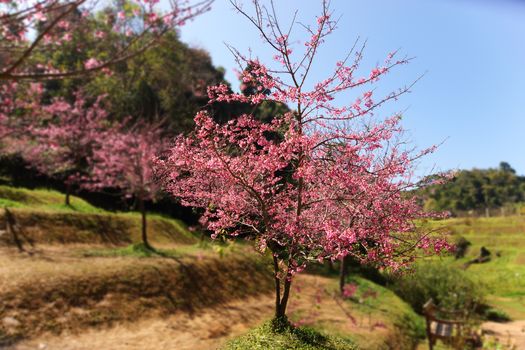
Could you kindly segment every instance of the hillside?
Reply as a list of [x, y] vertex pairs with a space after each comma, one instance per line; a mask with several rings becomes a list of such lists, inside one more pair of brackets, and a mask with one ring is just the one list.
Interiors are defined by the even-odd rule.
[[[70, 207], [64, 204], [64, 195], [57, 191], [41, 189], [31, 190], [6, 186], [0, 186], [0, 208], [7, 207], [14, 213], [18, 223], [23, 229], [23, 233], [27, 239], [41, 244], [60, 243], [86, 243], [129, 244], [137, 241], [140, 234], [140, 217], [139, 213], [109, 212], [93, 206], [78, 197], [72, 197]], [[190, 232], [182, 221], [153, 214], [148, 216], [150, 234], [154, 242], [161, 243], [176, 243], [191, 244], [197, 242], [198, 238]], [[4, 213], [0, 209], [0, 217], [3, 221]]]
[[449, 211], [458, 216], [484, 216], [505, 215], [523, 213], [525, 198], [525, 177], [518, 175], [514, 169], [506, 162], [501, 162], [498, 168], [462, 170], [455, 173], [453, 179], [444, 183], [438, 183], [418, 191], [418, 195], [422, 198], [426, 208], [439, 211]]
[[[172, 349], [175, 343], [178, 349], [212, 349], [219, 343], [231, 349], [246, 339], [228, 343], [231, 338], [246, 333], [271, 319], [273, 312], [273, 281], [268, 262], [242, 243], [212, 243], [189, 231], [181, 221], [156, 215], [150, 215], [151, 238], [157, 252], [146, 251], [139, 243], [139, 216], [135, 213], [115, 213], [104, 211], [74, 196], [70, 207], [63, 206], [63, 193], [46, 190], [32, 190], [0, 186], [0, 200], [3, 207], [7, 206], [22, 228], [25, 252], [20, 254], [5, 233], [0, 244], [0, 297], [3, 301], [0, 310], [0, 343], [13, 349], [33, 349], [42, 345], [49, 349], [89, 349], [96, 348], [127, 349]], [[392, 292], [358, 276], [351, 278], [358, 287], [358, 298], [343, 300], [336, 297], [337, 279], [332, 273], [301, 274], [294, 283], [289, 310], [290, 318], [296, 325], [312, 327], [314, 339], [332, 339], [333, 344], [353, 344], [350, 348], [381, 349], [386, 343], [399, 344], [399, 348], [412, 348], [424, 334], [421, 319]], [[300, 337], [296, 340], [307, 346], [309, 341]], [[313, 349], [326, 347], [307, 347]]]
[[467, 275], [487, 289], [487, 297], [490, 304], [504, 311], [513, 319], [525, 319], [525, 280], [521, 277], [525, 275], [525, 216], [515, 216], [513, 217], [478, 218], [457, 218], [431, 223], [435, 227], [441, 227], [452, 234], [451, 240], [456, 241], [461, 237], [467, 239], [471, 244], [464, 258], [456, 260], [452, 258], [441, 259], [440, 263], [449, 264], [463, 270], [465, 263], [479, 256], [481, 247], [488, 249], [491, 253], [491, 259], [488, 263], [470, 265], [465, 271]]

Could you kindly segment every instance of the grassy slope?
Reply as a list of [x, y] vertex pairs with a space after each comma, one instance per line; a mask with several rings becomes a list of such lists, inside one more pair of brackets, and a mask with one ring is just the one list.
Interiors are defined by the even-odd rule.
[[[0, 223], [4, 214], [1, 207], [9, 207], [22, 228], [21, 237], [28, 249], [28, 238], [34, 241], [33, 255], [21, 254], [11, 247], [0, 247], [0, 319], [15, 318], [20, 325], [8, 328], [0, 322], [0, 343], [22, 337], [34, 336], [44, 331], [56, 332], [81, 329], [87, 326], [108, 325], [116, 321], [132, 321], [145, 315], [166, 314], [178, 309], [195, 309], [271, 290], [271, 274], [257, 256], [244, 254], [242, 245], [211, 245], [205, 241], [201, 242], [181, 221], [153, 214], [147, 217], [150, 240], [161, 248], [154, 254], [139, 244], [129, 244], [140, 240], [140, 215], [136, 213], [112, 213], [93, 206], [78, 197], [71, 196], [71, 206], [64, 205], [64, 194], [46, 189], [31, 190], [0, 185]], [[1, 239], [9, 243], [10, 236]], [[230, 254], [238, 246], [240, 251]], [[220, 258], [229, 255], [227, 259]]]
[[[112, 213], [93, 206], [78, 197], [71, 196], [71, 206], [64, 205], [64, 194], [56, 191], [41, 189], [33, 190], [4, 186], [0, 186], [0, 207], [9, 207], [14, 212], [22, 227], [26, 230], [29, 237], [40, 243], [105, 243], [122, 244], [135, 242], [139, 240], [140, 228], [140, 215], [134, 212], [128, 213]], [[164, 217], [157, 214], [150, 214], [148, 218], [149, 226], [149, 234], [153, 242], [165, 242], [189, 244], [196, 242], [195, 236], [190, 232], [182, 221]], [[1, 217], [4, 212], [0, 212]]]
[[[350, 309], [356, 311], [356, 322], [369, 325], [372, 330], [384, 327], [390, 330], [387, 336], [386, 343], [401, 348], [409, 348], [425, 338], [425, 327], [423, 318], [415, 313], [410, 306], [389, 289], [381, 286], [364, 278], [357, 276], [352, 276], [349, 282], [358, 285], [357, 291], [353, 298], [348, 299], [346, 302]], [[374, 340], [365, 335], [359, 336], [356, 339], [363, 348], [372, 348], [368, 345], [374, 345]]]
[[7, 186], [0, 186], [0, 206], [2, 207], [6, 206], [16, 208], [29, 208], [44, 211], [61, 211], [87, 213], [104, 213], [105, 211], [91, 205], [87, 202], [77, 197], [73, 196], [71, 198], [71, 206], [65, 206], [64, 201], [65, 195], [57, 191], [44, 189], [38, 189], [32, 190], [24, 188], [18, 188]]
[[[307, 275], [300, 275], [293, 281], [291, 297], [287, 313], [291, 322], [300, 328], [298, 332], [272, 333], [268, 323], [228, 343], [225, 350], [242, 349], [361, 349], [375, 350], [388, 348], [397, 349], [412, 349], [424, 335], [423, 320], [411, 310], [411, 308], [391, 291], [359, 276], [350, 277], [349, 282], [357, 285], [357, 291], [354, 298], [342, 300], [338, 297], [338, 284], [336, 278]], [[373, 293], [375, 297], [366, 297]]]
[[278, 332], [273, 331], [270, 322], [265, 324], [251, 331], [245, 335], [231, 341], [223, 348], [226, 350], [243, 350], [247, 349], [256, 350], [264, 350], [268, 349], [279, 350], [348, 350], [357, 349], [353, 342], [347, 339], [331, 335], [324, 334], [312, 328], [302, 327], [304, 328], [294, 328], [288, 329]]
[[[457, 260], [451, 257], [432, 258], [438, 263], [449, 264], [462, 268], [466, 262], [478, 256], [480, 248], [484, 246], [492, 252], [492, 260], [488, 263], [471, 265], [466, 271], [470, 278], [481, 283], [488, 293], [488, 302], [498, 309], [502, 310], [514, 319], [525, 319], [525, 217], [503, 217], [499, 218], [457, 218], [428, 223], [434, 228], [441, 227], [451, 234], [450, 240], [454, 241], [462, 235], [472, 243], [465, 258]], [[349, 312], [359, 326], [350, 331], [325, 315], [322, 311], [309, 326], [332, 339], [340, 340], [350, 337], [359, 348], [368, 349], [377, 349], [385, 342], [398, 348], [404, 348], [409, 341], [406, 337], [418, 338], [425, 337], [423, 319], [412, 311], [410, 307], [389, 290], [360, 277], [352, 276], [350, 282], [357, 284], [358, 288], [355, 297], [345, 302]], [[239, 349], [246, 346], [256, 349], [269, 346], [269, 328], [265, 325], [234, 341], [226, 349]], [[299, 342], [293, 333], [277, 336], [271, 345], [278, 349], [288, 349], [285, 344], [291, 344], [300, 349], [310, 349], [307, 342]], [[300, 321], [308, 318], [308, 310], [296, 310], [290, 313], [292, 321]], [[381, 333], [381, 325], [391, 329], [394, 325], [398, 332]], [[363, 327], [376, 325], [377, 329], [373, 332], [361, 331]], [[317, 348], [325, 349], [338, 348], [323, 345]], [[365, 297], [370, 291], [375, 292], [375, 296]], [[439, 343], [437, 349], [448, 348]], [[335, 283], [329, 288], [336, 289]], [[426, 348], [425, 342], [420, 348]]]
[[[471, 265], [466, 271], [471, 278], [482, 283], [488, 291], [488, 300], [490, 304], [504, 311], [513, 319], [525, 319], [525, 217], [497, 217], [493, 218], [456, 218], [433, 223], [431, 224], [438, 227], [445, 227], [452, 235], [451, 240], [462, 236], [469, 240], [472, 244], [467, 253], [466, 257], [456, 261], [452, 258], [443, 258], [442, 263], [451, 264], [461, 267], [466, 262], [478, 256], [481, 247], [484, 246], [492, 252], [492, 259], [489, 263]], [[497, 252], [500, 256], [496, 256]]]

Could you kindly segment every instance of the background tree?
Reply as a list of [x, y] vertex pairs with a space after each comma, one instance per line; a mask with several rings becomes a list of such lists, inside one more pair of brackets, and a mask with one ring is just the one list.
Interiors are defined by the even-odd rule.
[[[224, 70], [213, 66], [209, 54], [202, 50], [190, 48], [180, 41], [175, 31], [169, 31], [163, 35], [156, 46], [142, 54], [112, 67], [111, 74], [100, 74], [90, 79], [81, 76], [46, 82], [46, 92], [52, 96], [62, 96], [66, 98], [72, 98], [70, 91], [81, 88], [90, 96], [107, 95], [111, 106], [111, 113], [118, 121], [131, 116], [136, 120], [152, 121], [159, 116], [166, 120], [165, 128], [174, 134], [191, 131], [194, 127], [193, 116], [208, 103], [207, 86], [223, 83], [231, 89], [229, 83], [224, 80]], [[78, 54], [75, 45], [63, 46], [61, 51], [45, 57], [44, 60], [54, 62], [53, 65], [64, 65], [64, 69], [71, 69], [83, 63], [87, 54]], [[248, 113], [255, 107], [245, 103], [227, 103], [217, 102], [207, 106], [218, 121], [225, 122], [232, 115]], [[288, 110], [285, 105], [266, 102], [256, 107], [255, 114], [262, 120], [268, 121], [277, 113], [282, 114]], [[106, 39], [106, 55], [117, 49], [118, 41]], [[253, 89], [247, 88], [249, 82], [240, 82], [244, 94], [251, 94]]]
[[152, 249], [148, 239], [147, 230], [147, 222], [145, 202], [158, 200], [163, 190], [156, 180], [153, 166], [154, 158], [162, 154], [167, 148], [167, 144], [162, 134], [163, 130], [159, 124], [146, 124], [141, 121], [128, 130], [118, 130], [113, 129], [109, 132], [104, 132], [97, 138], [102, 140], [90, 159], [91, 169], [91, 188], [117, 188], [123, 191], [126, 195], [135, 199], [142, 218], [141, 238], [143, 243], [147, 248]]
[[85, 100], [81, 94], [77, 92], [75, 102], [71, 104], [60, 98], [55, 99], [51, 104], [43, 106], [39, 102], [42, 91], [40, 87], [31, 108], [25, 109], [30, 115], [24, 117], [32, 119], [16, 139], [11, 138], [9, 142], [21, 155], [31, 167], [52, 178], [56, 178], [64, 182], [66, 186], [65, 204], [70, 206], [70, 194], [74, 186], [85, 182], [88, 175], [88, 161], [98, 143], [103, 141], [98, 138], [103, 133], [107, 133], [111, 125], [107, 118], [108, 114], [102, 104], [102, 97], [90, 104]]
[[[255, 15], [251, 16], [235, 3], [236, 8], [254, 24], [270, 47], [274, 49], [279, 68], [271, 69], [254, 60], [238, 55], [238, 59], [246, 68], [241, 75], [241, 80], [250, 82], [256, 89], [248, 94], [234, 93], [224, 84], [209, 88], [210, 103], [246, 103], [256, 106], [266, 101], [293, 106], [294, 110], [274, 117], [270, 122], [263, 122], [250, 113], [232, 116], [227, 123], [218, 123], [208, 111], [202, 111], [195, 116], [196, 127], [193, 135], [178, 138], [168, 156], [158, 160], [158, 167], [165, 180], [166, 188], [185, 205], [205, 209], [202, 222], [217, 235], [243, 236], [253, 239], [259, 251], [270, 251], [273, 258], [275, 277], [275, 318], [284, 321], [293, 275], [305, 268], [308, 263], [327, 259], [336, 260], [348, 255], [357, 256], [361, 262], [374, 262], [386, 267], [396, 268], [414, 259], [408, 253], [416, 248], [441, 250], [447, 243], [418, 233], [412, 220], [425, 216], [413, 198], [402, 195], [404, 191], [418, 186], [411, 176], [415, 159], [432, 152], [434, 147], [416, 154], [404, 149], [399, 137], [402, 131], [399, 114], [384, 119], [371, 117], [377, 108], [409, 91], [408, 87], [376, 99], [372, 90], [364, 90], [351, 105], [339, 105], [334, 101], [339, 94], [374, 84], [393, 68], [409, 61], [389, 55], [384, 64], [376, 67], [363, 77], [356, 76], [364, 48], [350, 52], [347, 59], [337, 63], [334, 72], [324, 80], [314, 84], [307, 79], [320, 46], [335, 27], [327, 3], [323, 1], [322, 12], [314, 25], [305, 27], [312, 37], [304, 43], [304, 52], [292, 54], [290, 35], [293, 27], [282, 29], [274, 14], [276, 9], [267, 9], [258, 1], [254, 1]], [[278, 133], [280, 138], [270, 137]]]
[[[186, 22], [209, 10], [213, 0], [194, 1], [174, 0], [162, 5], [159, 0], [120, 0], [116, 1], [80, 0], [43, 0], [39, 1], [25, 0], [0, 0], [0, 136], [11, 134], [14, 130], [23, 131], [15, 117], [24, 109], [14, 103], [17, 95], [23, 96], [33, 81], [45, 81], [44, 96], [40, 102], [44, 105], [49, 105], [53, 99], [59, 97], [71, 104], [75, 104], [75, 97], [72, 91], [82, 90], [92, 77], [99, 71], [105, 76], [111, 75], [117, 67], [157, 46], [165, 34], [172, 33]], [[3, 169], [7, 166], [7, 176], [12, 169], [19, 170], [17, 157], [1, 157]], [[100, 95], [91, 93], [84, 96], [91, 101]], [[51, 159], [56, 150], [46, 150], [47, 159]], [[4, 148], [2, 154], [11, 152]], [[68, 168], [65, 164], [56, 168]], [[29, 135], [19, 135], [26, 139]], [[9, 149], [16, 145], [10, 144]], [[6, 144], [4, 136], [2, 142]]]
[[[103, 12], [97, 12], [101, 4], [96, 0], [42, 0], [37, 2], [29, 0], [4, 0], [0, 5], [0, 32], [1, 58], [0, 80], [9, 81], [27, 79], [54, 79], [81, 75], [102, 70], [144, 52], [156, 44], [166, 32], [183, 24], [188, 20], [210, 9], [212, 0], [206, 0], [199, 2], [193, 2], [173, 0], [161, 7], [159, 0], [125, 0], [116, 2], [116, 6], [107, 6]], [[59, 52], [65, 46], [74, 43], [79, 52], [86, 52], [85, 41], [79, 39], [88, 35], [94, 35], [96, 40], [90, 40], [89, 53], [82, 66], [64, 70], [46, 63], [40, 65], [36, 64], [39, 55], [46, 52]], [[109, 55], [105, 50], [106, 38], [119, 38], [119, 45]], [[99, 17], [94, 21], [95, 13]], [[95, 25], [96, 31], [92, 30]]]
[[[89, 79], [81, 76], [46, 82], [46, 91], [53, 96], [71, 97], [70, 90], [81, 88], [90, 96], [107, 95], [111, 106], [111, 115], [120, 120], [131, 116], [136, 120], [151, 121], [160, 116], [166, 120], [166, 129], [172, 129], [177, 132], [187, 132], [193, 128], [193, 115], [207, 103], [206, 86], [224, 82], [224, 70], [214, 67], [208, 53], [202, 50], [191, 48], [180, 41], [175, 31], [169, 31], [160, 38], [157, 45], [142, 54], [113, 66], [110, 74], [100, 74]], [[80, 57], [73, 44], [45, 58], [57, 65], [65, 65], [65, 69], [71, 69], [84, 62], [85, 57]], [[117, 49], [119, 40], [107, 38], [104, 56]]]

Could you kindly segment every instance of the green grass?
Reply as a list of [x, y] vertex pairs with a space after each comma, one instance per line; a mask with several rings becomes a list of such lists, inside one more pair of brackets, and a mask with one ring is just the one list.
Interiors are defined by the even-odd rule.
[[391, 290], [359, 276], [349, 276], [346, 283], [352, 283], [358, 286], [355, 295], [351, 298], [347, 299], [346, 303], [350, 303], [352, 308], [366, 314], [370, 313], [375, 315], [382, 314], [387, 318], [396, 320], [401, 319], [412, 319], [414, 327], [413, 331], [421, 337], [424, 337], [424, 328], [423, 319], [418, 316], [413, 310], [410, 305], [401, 299]]
[[[1, 185], [0, 190], [0, 217], [3, 216], [1, 207], [9, 207], [15, 215], [18, 222], [26, 229], [26, 233], [38, 243], [96, 243], [129, 244], [140, 240], [141, 215], [136, 212], [111, 212], [98, 208], [75, 196], [71, 196], [69, 206], [64, 204], [65, 194], [53, 190], [41, 189], [31, 190], [23, 188], [17, 188]], [[182, 221], [153, 213], [148, 213], [148, 234], [155, 243], [177, 243], [192, 244], [197, 241], [196, 235], [190, 231]]]
[[69, 206], [65, 204], [65, 194], [53, 190], [43, 189], [38, 189], [32, 190], [24, 188], [16, 188], [2, 185], [0, 188], [0, 206], [6, 206], [20, 208], [28, 208], [49, 211], [81, 212], [84, 213], [104, 213], [105, 211], [90, 204], [82, 199], [75, 196], [71, 196]]
[[280, 331], [275, 331], [270, 321], [244, 335], [229, 342], [222, 350], [266, 350], [270, 349], [275, 350], [347, 350], [358, 349], [351, 340], [340, 337], [325, 334], [308, 327], [294, 328], [290, 327]]
[[482, 245], [492, 252], [492, 261], [482, 264], [473, 264], [466, 271], [467, 276], [483, 285], [487, 290], [488, 294], [487, 299], [490, 305], [503, 311], [514, 319], [525, 319], [525, 216], [517, 216], [513, 217], [475, 218], [457, 218], [428, 223], [433, 227], [442, 227], [451, 234], [450, 240], [454, 241], [461, 236], [472, 242], [464, 258], [456, 260], [452, 257], [435, 259], [441, 263], [448, 264], [460, 268], [468, 261], [477, 257]]
[[110, 248], [88, 249], [81, 252], [81, 255], [85, 257], [124, 257], [145, 258], [158, 257], [179, 258], [194, 253], [201, 252], [206, 248], [201, 245], [197, 244], [187, 246], [187, 245], [171, 249], [150, 249], [142, 243], [136, 243], [125, 247], [117, 248]]
[[[364, 278], [359, 276], [348, 276], [347, 283], [356, 285], [357, 289], [355, 295], [345, 301], [351, 311], [355, 315], [357, 323], [370, 323], [370, 319], [377, 320], [378, 326], [383, 325], [394, 329], [394, 335], [397, 347], [410, 348], [426, 337], [424, 318], [414, 312], [410, 305], [397, 296], [393, 291]], [[357, 342], [366, 346], [368, 339], [356, 339]], [[392, 338], [389, 342], [395, 341]]]

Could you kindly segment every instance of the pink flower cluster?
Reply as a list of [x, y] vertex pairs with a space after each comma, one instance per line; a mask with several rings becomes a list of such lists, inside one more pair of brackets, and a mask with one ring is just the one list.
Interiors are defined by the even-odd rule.
[[161, 193], [162, 189], [156, 178], [154, 170], [154, 161], [167, 147], [167, 140], [163, 137], [161, 125], [157, 124], [148, 124], [140, 122], [130, 127], [122, 126], [118, 129], [113, 128], [104, 133], [104, 140], [94, 149], [89, 161], [91, 166], [89, 183], [91, 188], [118, 188], [128, 195], [143, 201], [155, 201]]

